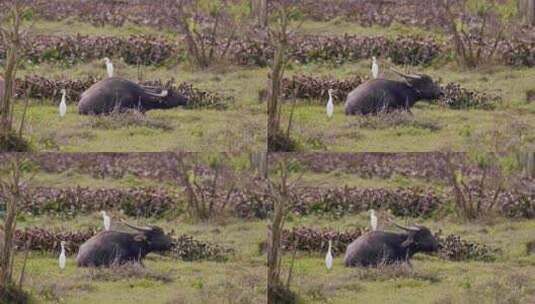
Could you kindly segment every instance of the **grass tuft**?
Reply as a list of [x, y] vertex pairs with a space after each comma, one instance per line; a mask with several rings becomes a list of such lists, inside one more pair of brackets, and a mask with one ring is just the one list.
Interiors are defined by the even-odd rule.
[[10, 132], [6, 135], [0, 135], [0, 152], [28, 152], [32, 150], [32, 146], [31, 146], [30, 142], [23, 138], [12, 132]]
[[29, 294], [16, 286], [11, 285], [4, 288], [3, 287], [1, 291], [0, 289], [0, 303], [21, 304], [31, 303], [31, 299]]
[[173, 128], [169, 122], [156, 120], [147, 116], [141, 112], [136, 110], [126, 110], [128, 111], [120, 112], [116, 111], [109, 115], [101, 115], [92, 117], [89, 121], [83, 123], [83, 127], [87, 127], [95, 129], [113, 130], [117, 129], [133, 127], [143, 127], [167, 131], [172, 131]]
[[383, 264], [379, 265], [375, 268], [356, 268], [352, 276], [362, 281], [379, 282], [395, 279], [411, 279], [421, 281], [427, 281], [431, 283], [436, 283], [441, 281], [439, 277], [436, 273], [430, 273], [416, 270], [406, 263], [399, 263], [390, 265]]
[[520, 273], [503, 276], [498, 274], [491, 280], [471, 287], [467, 287], [462, 295], [462, 300], [460, 302], [451, 295], [447, 296], [436, 301], [434, 303], [438, 304], [469, 303], [485, 303], [508, 304], [513, 304], [532, 303], [535, 298], [535, 290], [531, 284], [530, 286], [530, 278], [527, 274]]
[[123, 265], [115, 265], [108, 268], [90, 268], [87, 272], [83, 273], [85, 277], [90, 279], [93, 281], [98, 281], [113, 282], [128, 279], [143, 279], [168, 283], [173, 282], [173, 278], [169, 272], [165, 273], [152, 270], [145, 267], [138, 263], [128, 263]]
[[66, 295], [73, 291], [79, 292], [83, 291], [88, 292], [92, 292], [95, 288], [91, 284], [82, 282], [78, 282], [74, 280], [72, 281], [62, 281], [48, 282], [41, 284], [37, 284], [36, 289], [36, 294], [41, 298], [48, 301], [58, 303], [64, 299]]
[[529, 255], [535, 255], [535, 240], [531, 241], [527, 243], [526, 244], [526, 254]]
[[376, 130], [381, 130], [399, 127], [406, 127], [427, 130], [434, 132], [441, 130], [442, 128], [441, 124], [428, 118], [419, 116], [414, 116], [413, 114], [403, 111], [397, 111], [389, 113], [383, 112], [376, 115], [360, 116], [355, 116], [355, 122], [349, 124], [351, 128], [357, 127], [358, 128]]

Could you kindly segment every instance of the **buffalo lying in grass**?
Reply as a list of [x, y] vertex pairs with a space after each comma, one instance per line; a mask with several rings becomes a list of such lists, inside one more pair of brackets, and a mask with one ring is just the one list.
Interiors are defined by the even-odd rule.
[[85, 242], [80, 247], [76, 260], [78, 267], [92, 267], [118, 265], [124, 264], [130, 262], [137, 262], [142, 263], [142, 259], [149, 253], [154, 251], [159, 252], [170, 250], [173, 247], [171, 238], [165, 234], [161, 228], [155, 226], [145, 227], [138, 227], [125, 223], [128, 226], [137, 231], [137, 233], [131, 233], [115, 231], [103, 231], [97, 234]]
[[424, 99], [430, 100], [439, 98], [442, 94], [441, 87], [432, 80], [432, 78], [426, 75], [412, 75], [392, 70], [404, 78], [404, 81], [396, 81], [384, 79], [376, 79], [370, 80], [360, 85], [348, 94], [345, 105], [345, 111], [346, 115], [359, 115], [376, 114], [380, 112], [390, 112], [394, 110], [403, 110], [410, 111], [410, 108], [418, 101]]
[[415, 254], [419, 252], [433, 252], [438, 250], [438, 242], [427, 227], [419, 226], [406, 227], [395, 224], [396, 226], [408, 232], [404, 233], [395, 233], [380, 231], [372, 231], [362, 235], [355, 240], [347, 247], [344, 259], [344, 262], [347, 267], [362, 266], [377, 266], [383, 264], [391, 264], [405, 262], [410, 263], [409, 259]]
[[116, 77], [111, 77], [98, 82], [92, 86], [82, 94], [78, 107], [80, 114], [87, 115], [109, 114], [115, 111], [122, 111], [128, 109], [136, 109], [142, 112], [154, 109], [167, 109], [187, 105], [187, 98], [170, 90], [162, 90], [154, 87], [142, 86], [128, 80]]

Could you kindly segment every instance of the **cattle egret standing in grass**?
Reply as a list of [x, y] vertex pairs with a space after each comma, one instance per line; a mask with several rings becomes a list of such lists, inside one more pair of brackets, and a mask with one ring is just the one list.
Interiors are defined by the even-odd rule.
[[370, 222], [372, 231], [376, 231], [377, 229], [378, 220], [376, 215], [375, 210], [371, 209], [370, 212]]
[[66, 264], [66, 257], [64, 245], [65, 245], [65, 241], [61, 241], [61, 252], [59, 258], [59, 266], [62, 271], [65, 268]]
[[64, 117], [66, 113], [67, 109], [66, 100], [66, 90], [64, 89], [61, 90], [62, 96], [62, 98], [59, 107], [59, 111], [60, 117]]
[[105, 231], [109, 231], [110, 230], [111, 220], [109, 216], [107, 215], [105, 211], [101, 211], [101, 214], [103, 218], [104, 227]]
[[332, 117], [334, 113], [334, 107], [333, 98], [332, 93], [333, 95], [333, 90], [331, 89], [328, 90], [329, 98], [326, 108], [326, 111], [328, 118], [332, 118]]
[[329, 240], [329, 245], [327, 255], [326, 253], [325, 263], [328, 270], [331, 270], [333, 265], [332, 247], [332, 242], [333, 241]]
[[106, 65], [108, 77], [110, 78], [113, 77], [114, 72], [114, 68], [112, 63], [110, 59], [106, 57], [105, 59], [104, 57], [104, 61]]
[[374, 55], [372, 58], [372, 73], [373, 79], [377, 79], [379, 74], [379, 68], [376, 57]]

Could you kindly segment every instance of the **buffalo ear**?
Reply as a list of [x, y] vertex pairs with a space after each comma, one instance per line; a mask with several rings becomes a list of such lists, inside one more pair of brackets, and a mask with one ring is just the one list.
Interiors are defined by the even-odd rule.
[[406, 248], [413, 244], [414, 244], [414, 236], [411, 234], [409, 234], [406, 240], [401, 243], [401, 246], [404, 248]]
[[406, 85], [412, 88], [413, 86], [413, 85], [408, 79], [404, 78], [404, 81]]

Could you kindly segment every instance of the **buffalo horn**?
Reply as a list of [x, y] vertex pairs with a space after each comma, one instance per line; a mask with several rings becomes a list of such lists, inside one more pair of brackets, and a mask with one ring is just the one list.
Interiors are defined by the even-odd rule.
[[420, 230], [419, 228], [415, 227], [408, 227], [400, 225], [389, 219], [388, 222], [392, 224], [401, 229], [408, 231], [415, 231], [415, 232]]
[[403, 77], [413, 79], [421, 79], [422, 77], [418, 75], [408, 74], [402, 72], [392, 67], [390, 67], [390, 71], [391, 70], [397, 74]]
[[138, 227], [130, 224], [125, 221], [126, 220], [121, 219], [121, 222], [127, 226], [133, 229], [141, 231], [152, 231], [152, 228], [148, 227]]
[[150, 86], [146, 86], [142, 85], [140, 86], [144, 89], [158, 89], [158, 87]]
[[164, 97], [168, 96], [168, 91], [166, 90], [161, 90], [163, 91], [159, 94], [154, 93], [149, 91], [145, 91], [146, 94], [156, 97]]

